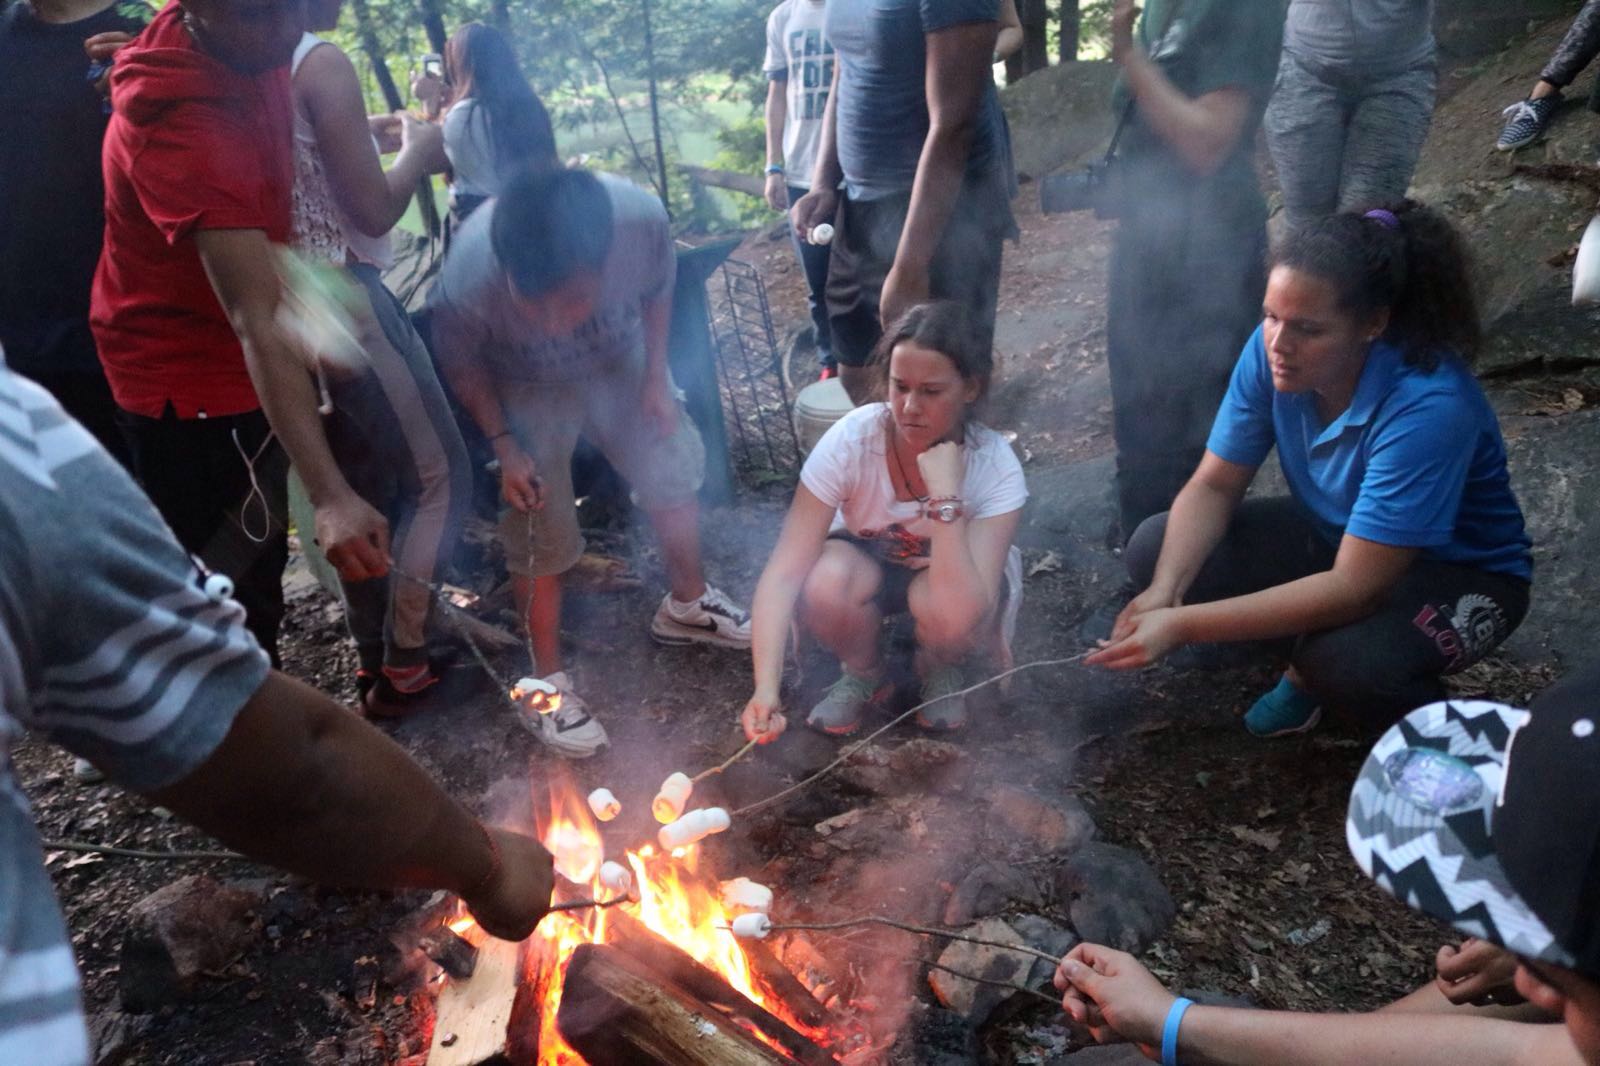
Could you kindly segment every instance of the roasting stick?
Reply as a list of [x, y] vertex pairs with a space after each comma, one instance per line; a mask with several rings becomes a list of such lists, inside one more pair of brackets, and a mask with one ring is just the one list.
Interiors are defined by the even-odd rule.
[[923, 708], [939, 700], [966, 695], [1024, 671], [1037, 668], [1067, 665], [1080, 661], [1091, 652], [1085, 651], [1069, 657], [1035, 661], [1015, 666], [1001, 673], [981, 681], [957, 692], [913, 706], [861, 740], [847, 747], [831, 762], [806, 778], [766, 798], [734, 810], [731, 814], [736, 817], [756, 812], [771, 806], [817, 781], [848, 761], [855, 753]]
[[613, 898], [605, 900], [598, 900], [592, 899], [571, 901], [552, 905], [548, 908], [548, 912], [561, 912], [585, 909], [607, 909], [628, 902], [630, 898], [627, 892]]
[[1056, 1008], [1061, 1005], [1060, 999], [1024, 985], [970, 974], [939, 963], [916, 956], [907, 957], [862, 945], [860, 941], [850, 937], [825, 932], [824, 936], [847, 946], [846, 951], [864, 952], [891, 962], [914, 966], [923, 966], [945, 972], [964, 980], [979, 984], [1009, 989], [1047, 1002]]
[[[1030, 955], [1054, 964], [1059, 962], [1059, 957], [1029, 946], [986, 939], [943, 928], [911, 924], [881, 916], [871, 915], [827, 923], [790, 923], [754, 922], [750, 920], [766, 915], [751, 914], [735, 919], [733, 925], [719, 927], [740, 936], [750, 936], [761, 940], [771, 932], [792, 931], [830, 931], [872, 924], [885, 926], [917, 934], [936, 936]], [[759, 932], [753, 931], [753, 927], [759, 927]]]
[[754, 750], [758, 742], [752, 739], [722, 763], [701, 772], [690, 779], [692, 783], [697, 783], [722, 772]]

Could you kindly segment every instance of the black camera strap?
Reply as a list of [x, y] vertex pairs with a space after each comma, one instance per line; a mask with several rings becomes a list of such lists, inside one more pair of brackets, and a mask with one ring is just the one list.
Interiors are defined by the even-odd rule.
[[[1102, 161], [1106, 165], [1111, 164], [1115, 158], [1120, 142], [1136, 110], [1137, 103], [1130, 91], [1128, 101], [1125, 105], [1117, 121], [1109, 144]], [[1184, 0], [1174, 0], [1168, 12], [1155, 42], [1157, 46], [1163, 42], [1175, 23], [1178, 15], [1183, 6]]]

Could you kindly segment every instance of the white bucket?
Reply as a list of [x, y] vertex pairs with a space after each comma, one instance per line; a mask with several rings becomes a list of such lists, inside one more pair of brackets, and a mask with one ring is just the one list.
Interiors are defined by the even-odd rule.
[[808, 455], [827, 430], [854, 407], [839, 378], [834, 377], [814, 382], [799, 391], [794, 402], [794, 424], [802, 455]]

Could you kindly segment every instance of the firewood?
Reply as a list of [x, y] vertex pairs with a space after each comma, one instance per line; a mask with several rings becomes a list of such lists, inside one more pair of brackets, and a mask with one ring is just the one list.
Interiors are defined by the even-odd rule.
[[742, 940], [740, 944], [752, 969], [769, 992], [780, 1000], [792, 1015], [805, 1025], [815, 1029], [825, 1029], [830, 1021], [829, 1013], [806, 987], [776, 956], [762, 941]]
[[837, 1061], [831, 1054], [778, 1018], [731, 987], [718, 975], [626, 913], [613, 911], [606, 921], [611, 942], [655, 971], [665, 975], [687, 993], [742, 1019], [787, 1050], [795, 1059], [810, 1066], [831, 1066]]
[[471, 977], [475, 969], [478, 951], [473, 945], [448, 928], [440, 927], [420, 940], [419, 947], [428, 958], [440, 967], [453, 979], [464, 980]]
[[473, 975], [467, 980], [449, 980], [438, 997], [428, 1066], [497, 1066], [513, 1062], [511, 1024], [521, 976], [521, 944], [490, 938], [479, 948]]
[[590, 1063], [626, 1063], [633, 1066], [790, 1066], [796, 1060], [766, 1045], [742, 1029], [737, 1022], [686, 991], [681, 983], [614, 946], [586, 944], [578, 946], [569, 963], [556, 1025], [564, 1039]]

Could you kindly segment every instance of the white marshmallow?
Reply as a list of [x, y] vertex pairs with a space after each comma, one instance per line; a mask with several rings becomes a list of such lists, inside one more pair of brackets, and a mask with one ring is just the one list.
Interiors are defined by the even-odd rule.
[[720, 886], [721, 901], [726, 908], [752, 912], [769, 913], [773, 900], [773, 891], [766, 886], [743, 877], [722, 882]]
[[621, 809], [621, 804], [610, 790], [605, 788], [597, 788], [588, 795], [587, 802], [594, 816], [601, 822], [608, 822], [619, 816]]
[[663, 824], [668, 824], [681, 817], [694, 788], [692, 780], [682, 772], [674, 772], [663, 783], [652, 804], [652, 812], [657, 821]]
[[771, 932], [772, 923], [767, 914], [757, 912], [741, 915], [735, 918], [731, 924], [731, 929], [735, 936], [742, 938], [764, 939]]
[[523, 677], [516, 683], [511, 691], [512, 698], [529, 704], [531, 709], [537, 710], [542, 713], [554, 710], [560, 690], [554, 685], [546, 681], [529, 677]]
[[731, 818], [724, 808], [703, 808], [691, 811], [675, 821], [662, 827], [658, 834], [658, 839], [662, 847], [668, 851], [696, 843], [710, 835], [724, 831], [731, 825]]
[[233, 596], [235, 588], [234, 582], [227, 574], [214, 572], [207, 575], [204, 582], [203, 590], [207, 597], [218, 602], [226, 600]]
[[631, 894], [634, 887], [634, 880], [632, 872], [626, 866], [614, 861], [607, 861], [602, 864], [599, 873], [599, 879], [602, 886], [610, 891]]
[[830, 244], [835, 234], [835, 229], [831, 224], [823, 223], [814, 227], [811, 231], [809, 240], [813, 245], [824, 246]]

